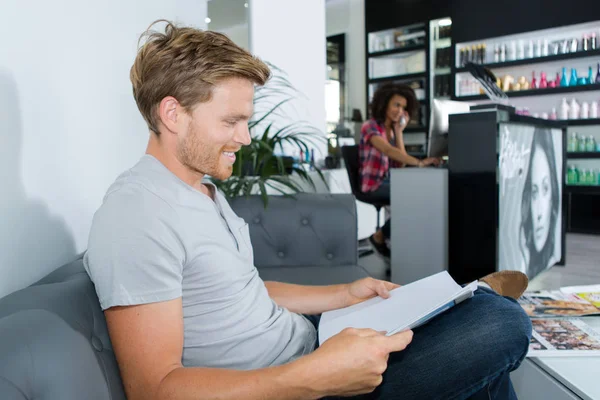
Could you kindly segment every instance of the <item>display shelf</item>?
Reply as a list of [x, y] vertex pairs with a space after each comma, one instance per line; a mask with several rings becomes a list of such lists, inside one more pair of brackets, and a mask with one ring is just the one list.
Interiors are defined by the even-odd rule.
[[[516, 66], [531, 65], [556, 61], [580, 59], [600, 56], [600, 49], [594, 49], [596, 50], [581, 51], [570, 53], [546, 56], [544, 57], [528, 58], [517, 60], [494, 63], [486, 63], [482, 65], [489, 69], [506, 68]], [[457, 67], [455, 71], [458, 73], [465, 73], [469, 71], [464, 67]]]
[[600, 152], [568, 152], [567, 155], [567, 159], [600, 159]]
[[568, 193], [583, 194], [600, 194], [600, 185], [595, 186], [577, 185], [566, 185], [566, 190]]
[[410, 127], [406, 127], [403, 132], [406, 133], [426, 133], [428, 129], [426, 126], [412, 126]]
[[[600, 90], [600, 84], [590, 84], [584, 85], [563, 87], [539, 89], [515, 91], [510, 91], [506, 92], [508, 97], [521, 97], [540, 96], [558, 94], [573, 93]], [[468, 96], [454, 96], [452, 100], [465, 101], [485, 100], [489, 98], [485, 95], [470, 95]]]
[[368, 57], [371, 58], [380, 57], [408, 52], [418, 51], [422, 50], [425, 51], [427, 47], [423, 44], [424, 45], [420, 45], [408, 46], [403, 48], [399, 48], [369, 53]]
[[407, 80], [420, 78], [424, 78], [426, 74], [427, 73], [425, 71], [421, 72], [408, 74], [404, 74], [388, 76], [376, 78], [370, 78], [367, 83], [376, 83], [385, 81], [398, 80]]
[[567, 124], [569, 126], [583, 126], [600, 125], [600, 118], [592, 118], [588, 119], [582, 119], [564, 120]]

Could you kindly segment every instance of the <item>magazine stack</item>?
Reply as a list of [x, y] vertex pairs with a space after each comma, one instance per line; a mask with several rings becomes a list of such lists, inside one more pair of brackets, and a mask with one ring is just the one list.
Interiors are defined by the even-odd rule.
[[591, 286], [583, 286], [567, 287], [552, 291], [525, 292], [519, 300], [520, 304], [531, 318], [533, 327], [532, 337], [529, 348], [528, 357], [555, 356], [600, 356], [600, 333], [585, 322], [585, 318], [591, 316], [600, 316], [600, 284]]

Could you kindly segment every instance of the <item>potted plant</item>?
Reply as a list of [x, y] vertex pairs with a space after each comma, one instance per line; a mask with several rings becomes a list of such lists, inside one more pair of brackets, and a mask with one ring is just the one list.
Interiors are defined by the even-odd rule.
[[291, 84], [279, 68], [269, 65], [274, 74], [264, 86], [256, 88], [254, 99], [254, 114], [249, 124], [251, 143], [238, 151], [231, 177], [223, 181], [212, 179], [215, 185], [228, 198], [260, 194], [266, 208], [268, 201], [267, 187], [287, 196], [304, 191], [300, 183], [304, 182], [314, 189], [316, 185], [308, 171], [314, 170], [327, 186], [322, 173], [317, 166], [294, 162], [292, 157], [283, 156], [284, 149], [297, 153], [307, 154], [319, 141], [324, 141], [325, 137], [322, 132], [304, 121], [293, 122], [282, 126], [275, 125], [274, 120], [282, 121], [286, 119], [282, 106], [301, 95]]

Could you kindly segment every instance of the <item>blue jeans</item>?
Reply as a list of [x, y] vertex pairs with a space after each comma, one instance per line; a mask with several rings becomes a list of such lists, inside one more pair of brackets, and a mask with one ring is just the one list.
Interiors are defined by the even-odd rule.
[[[530, 319], [514, 299], [500, 296], [489, 289], [479, 288], [471, 298], [452, 308], [421, 327], [415, 328], [412, 343], [403, 351], [390, 354], [388, 367], [383, 376], [383, 383], [372, 393], [352, 398], [357, 399], [417, 399], [421, 400], [440, 399], [517, 399], [508, 374], [519, 367], [527, 352], [532, 330]], [[318, 327], [319, 316], [310, 316], [310, 320]]]

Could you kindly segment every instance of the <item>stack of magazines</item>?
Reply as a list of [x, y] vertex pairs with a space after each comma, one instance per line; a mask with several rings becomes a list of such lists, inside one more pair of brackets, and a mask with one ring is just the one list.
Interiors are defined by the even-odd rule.
[[533, 333], [529, 348], [528, 357], [553, 356], [600, 356], [600, 333], [585, 322], [585, 317], [594, 316], [600, 316], [600, 284], [591, 286], [582, 286], [564, 287], [559, 290], [549, 291], [526, 292], [519, 300], [520, 304], [532, 319]]

